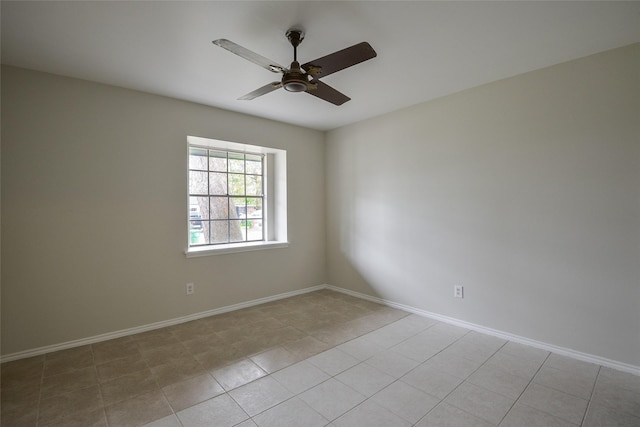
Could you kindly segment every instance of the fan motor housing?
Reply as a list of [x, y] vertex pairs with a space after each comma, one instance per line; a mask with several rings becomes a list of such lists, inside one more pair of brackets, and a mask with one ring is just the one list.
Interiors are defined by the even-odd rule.
[[294, 61], [291, 65], [291, 69], [283, 75], [282, 82], [284, 89], [290, 92], [302, 92], [307, 90], [308, 86], [308, 82], [307, 75], [303, 73], [298, 62]]

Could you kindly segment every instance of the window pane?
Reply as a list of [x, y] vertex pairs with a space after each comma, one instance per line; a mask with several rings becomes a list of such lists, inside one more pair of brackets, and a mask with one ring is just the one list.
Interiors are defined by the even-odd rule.
[[256, 196], [262, 195], [262, 176], [246, 175], [246, 194], [249, 196], [255, 195]]
[[207, 170], [207, 150], [193, 147], [190, 147], [189, 152], [189, 169]]
[[252, 241], [263, 240], [262, 223], [264, 221], [257, 219], [250, 219], [248, 222], [247, 236], [247, 240]]
[[196, 245], [207, 244], [208, 228], [208, 221], [189, 221], [189, 241], [190, 245]]
[[209, 204], [208, 197], [190, 197], [190, 201], [189, 212], [190, 220], [194, 220], [209, 219]]
[[209, 150], [209, 170], [212, 171], [223, 172], [227, 172], [227, 157], [226, 152], [221, 151]]
[[246, 220], [230, 220], [230, 229], [232, 232], [230, 236], [230, 241], [233, 242], [246, 241]]
[[249, 218], [261, 219], [263, 218], [262, 203], [262, 198], [247, 198], [247, 210]]
[[229, 195], [245, 195], [245, 175], [241, 174], [228, 174], [229, 180]]
[[207, 195], [207, 173], [205, 172], [193, 171], [189, 171], [189, 193], [197, 195]]
[[257, 155], [253, 155], [247, 154], [246, 157], [246, 173], [253, 174], [262, 175], [262, 156]]
[[227, 173], [209, 173], [209, 195], [227, 195]]
[[229, 232], [228, 225], [228, 221], [224, 220], [225, 221], [211, 221], [211, 234], [210, 243], [212, 244], [227, 243], [228, 241]]
[[228, 197], [211, 197], [210, 201], [211, 205], [211, 219], [228, 219]]
[[229, 216], [231, 218], [242, 218], [246, 216], [246, 198], [242, 197], [235, 197], [229, 199], [229, 207], [230, 211]]
[[229, 153], [229, 172], [243, 173], [245, 172], [244, 163], [244, 155], [237, 153]]

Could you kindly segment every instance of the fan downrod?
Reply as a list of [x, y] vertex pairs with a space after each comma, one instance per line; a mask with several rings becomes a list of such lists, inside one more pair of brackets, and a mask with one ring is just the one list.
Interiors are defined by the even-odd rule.
[[283, 75], [282, 82], [284, 89], [290, 92], [305, 92], [308, 88], [308, 79], [305, 73], [301, 70], [300, 65], [297, 60], [297, 48], [304, 39], [304, 33], [301, 29], [291, 28], [286, 32], [286, 36], [290, 42], [294, 49], [294, 60], [290, 66], [290, 70]]

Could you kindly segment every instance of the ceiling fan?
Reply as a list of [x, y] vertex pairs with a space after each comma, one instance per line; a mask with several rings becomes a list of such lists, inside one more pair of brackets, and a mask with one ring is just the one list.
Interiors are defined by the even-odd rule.
[[318, 79], [373, 58], [378, 55], [368, 42], [363, 42], [300, 65], [297, 59], [297, 48], [304, 39], [304, 31], [293, 27], [286, 32], [286, 36], [294, 49], [294, 58], [289, 68], [283, 67], [275, 62], [226, 39], [213, 40], [213, 43], [274, 73], [282, 73], [281, 81], [275, 81], [253, 91], [237, 99], [240, 100], [251, 100], [280, 88], [293, 92], [304, 92], [336, 105], [341, 105], [350, 100], [350, 98]]

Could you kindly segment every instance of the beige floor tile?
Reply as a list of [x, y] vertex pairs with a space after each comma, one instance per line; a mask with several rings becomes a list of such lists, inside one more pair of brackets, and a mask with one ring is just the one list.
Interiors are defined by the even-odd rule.
[[610, 427], [636, 427], [640, 426], [640, 417], [614, 409], [593, 403], [589, 406], [583, 425], [585, 427], [601, 427], [605, 426]]
[[224, 389], [228, 391], [244, 385], [268, 374], [247, 358], [232, 364], [211, 372], [213, 376]]
[[37, 427], [37, 421], [38, 413], [36, 408], [29, 409], [15, 413], [4, 413], [0, 414], [0, 424], [4, 427]]
[[391, 349], [403, 355], [419, 362], [423, 362], [432, 357], [453, 343], [456, 339], [449, 335], [441, 332], [433, 331], [434, 326], [400, 343]]
[[492, 424], [497, 425], [504, 417], [515, 402], [514, 400], [474, 385], [470, 383], [466, 382], [455, 389], [444, 401], [449, 404], [465, 411]]
[[302, 361], [283, 369], [271, 375], [271, 377], [275, 379], [288, 390], [295, 395], [303, 392], [325, 381], [330, 378], [330, 376], [312, 364], [306, 361]]
[[47, 354], [45, 357], [44, 372], [44, 377], [66, 373], [95, 365], [91, 346], [80, 347]]
[[312, 408], [329, 420], [333, 420], [350, 410], [364, 401], [366, 397], [344, 384], [334, 379], [330, 379], [297, 396], [300, 398]]
[[587, 407], [588, 401], [574, 396], [533, 383], [531, 383], [520, 398], [518, 402], [542, 411], [574, 424], [580, 425], [584, 416]]
[[371, 427], [410, 427], [411, 423], [394, 414], [390, 411], [371, 400], [367, 401], [353, 409], [334, 421], [334, 425], [338, 427], [364, 426]]
[[384, 347], [376, 343], [365, 336], [362, 336], [335, 347], [344, 352], [361, 361], [367, 360], [377, 354], [386, 350]]
[[0, 383], [4, 386], [16, 382], [20, 382], [32, 378], [41, 378], [44, 370], [45, 357], [42, 355], [9, 362], [2, 363], [0, 366]]
[[224, 393], [224, 389], [218, 383], [210, 374], [203, 374], [187, 380], [167, 386], [162, 389], [167, 399], [175, 412], [179, 411]]
[[205, 338], [213, 342], [221, 340], [220, 339], [216, 332], [208, 324], [198, 321], [193, 321], [169, 327], [175, 337], [182, 342], [200, 338]]
[[256, 423], [261, 427], [323, 427], [327, 425], [328, 421], [318, 413], [312, 409], [301, 400], [294, 397], [258, 415], [254, 418]]
[[206, 370], [211, 371], [218, 369], [244, 359], [246, 357], [239, 350], [234, 347], [220, 346], [201, 353], [194, 353], [194, 356]]
[[443, 352], [434, 356], [425, 362], [424, 364], [440, 371], [462, 379], [465, 379], [478, 369], [483, 363]]
[[135, 335], [132, 337], [137, 343], [141, 351], [180, 342], [170, 329], [166, 328], [159, 329]]
[[295, 355], [283, 347], [279, 346], [258, 354], [251, 357], [251, 360], [255, 363], [267, 373], [272, 373], [291, 365], [295, 364], [301, 360], [300, 356]]
[[620, 371], [605, 367], [601, 367], [598, 378], [598, 383], [604, 386], [613, 386], [621, 388], [640, 394], [640, 376], [625, 372]]
[[176, 415], [170, 415], [159, 419], [143, 425], [142, 427], [182, 427], [182, 425], [178, 419]]
[[89, 367], [80, 369], [46, 377], [43, 377], [41, 391], [43, 397], [51, 396], [55, 394], [73, 391], [75, 390], [97, 385], [98, 383], [96, 372], [96, 369], [93, 365]]
[[471, 336], [469, 334], [455, 342], [440, 353], [444, 355], [452, 355], [470, 360], [475, 362], [484, 363], [497, 352], [502, 344], [498, 345], [495, 343], [474, 342], [474, 338], [467, 338]]
[[370, 397], [396, 380], [397, 379], [365, 363], [361, 363], [343, 372], [335, 377], [338, 381], [342, 382], [367, 397]]
[[599, 381], [596, 385], [592, 399], [592, 402], [606, 407], [630, 414], [640, 418], [640, 394], [630, 390], [605, 382], [601, 383]]
[[391, 350], [386, 351], [378, 354], [366, 360], [365, 363], [397, 379], [410, 371], [419, 365], [420, 363]]
[[131, 356], [135, 357], [135, 356], [139, 355], [139, 349], [136, 341], [129, 337], [125, 337], [93, 344], [92, 347], [94, 358], [96, 364], [103, 364], [118, 359]]
[[103, 408], [98, 409], [94, 409], [86, 411], [75, 412], [61, 419], [48, 421], [42, 420], [38, 423], [38, 427], [107, 427], [108, 425], [105, 412]]
[[500, 426], [503, 427], [574, 427], [575, 425], [534, 408], [521, 404], [517, 403], [513, 408], [506, 416]]
[[181, 342], [176, 342], [165, 345], [146, 349], [142, 351], [142, 356], [149, 367], [153, 367], [181, 360], [182, 359], [191, 357], [191, 353]]
[[429, 395], [401, 381], [396, 381], [384, 389], [374, 395], [372, 398], [377, 404], [389, 410], [412, 424], [415, 424], [440, 402], [440, 399]]
[[143, 394], [127, 400], [106, 407], [107, 418], [110, 426], [127, 427], [136, 427], [154, 421], [172, 414], [171, 407], [160, 390]]
[[528, 380], [531, 380], [541, 367], [543, 361], [535, 361], [527, 358], [523, 358], [509, 354], [500, 350], [489, 359], [485, 364], [488, 365], [493, 366], [506, 372], [512, 375], [519, 376]]
[[460, 409], [445, 403], [441, 403], [431, 411], [414, 426], [417, 427], [493, 427], [493, 425], [483, 420]]
[[334, 376], [360, 363], [360, 360], [357, 359], [349, 354], [342, 351], [336, 348], [332, 348], [306, 360], [316, 366], [331, 376]]
[[0, 414], [5, 418], [18, 418], [27, 413], [37, 411], [38, 405], [40, 398], [40, 382], [30, 381], [22, 384], [16, 383], [9, 385], [2, 383], [0, 407]]
[[159, 390], [159, 388], [153, 376], [148, 368], [128, 374], [100, 384], [104, 405], [108, 406], [121, 401], [130, 399], [139, 395]]
[[463, 380], [457, 377], [438, 371], [427, 365], [421, 365], [400, 378], [402, 381], [430, 395], [443, 399], [460, 384]]
[[88, 354], [92, 354], [92, 350], [91, 345], [82, 345], [84, 346], [75, 347], [67, 349], [49, 353], [45, 354], [45, 362], [52, 362], [54, 361], [71, 359]]
[[591, 375], [585, 376], [579, 373], [562, 370], [551, 367], [545, 364], [536, 375], [533, 380], [535, 383], [540, 384], [553, 389], [585, 399], [590, 399], [595, 383], [596, 377]]
[[52, 423], [73, 416], [75, 413], [102, 409], [103, 403], [98, 385], [84, 389], [81, 389], [66, 393], [62, 393], [41, 399], [39, 407], [39, 421]]
[[358, 337], [360, 335], [358, 331], [343, 327], [344, 323], [339, 325], [335, 325], [327, 326], [314, 330], [311, 334], [313, 337], [331, 346], [336, 346]]
[[483, 388], [494, 392], [515, 400], [520, 396], [530, 382], [528, 379], [510, 374], [507, 372], [492, 365], [484, 365], [471, 375], [466, 381]]
[[220, 427], [230, 427], [235, 426], [240, 423], [249, 418], [245, 411], [227, 394], [224, 394], [186, 409], [177, 413], [178, 418], [184, 427], [209, 427], [213, 426]]
[[181, 339], [180, 341], [183, 347], [193, 354], [197, 354], [204, 353], [215, 350], [221, 346], [226, 346], [230, 344], [223, 342], [220, 338], [216, 336], [213, 338], [210, 336], [199, 335], [201, 336], [193, 336], [187, 339], [183, 340]]
[[311, 336], [306, 336], [306, 337], [293, 341], [285, 343], [283, 346], [284, 347], [293, 354], [302, 358], [307, 358], [313, 356], [322, 352], [330, 348], [329, 345]]
[[595, 379], [601, 366], [552, 353], [545, 361], [544, 366], [568, 372], [575, 375], [585, 378]]
[[243, 340], [235, 342], [233, 345], [241, 355], [245, 357], [249, 357], [263, 352], [274, 347], [278, 344], [277, 340], [269, 336], [262, 336], [257, 338], [252, 337]]
[[545, 350], [539, 349], [533, 347], [518, 343], [514, 342], [508, 342], [501, 348], [499, 352], [508, 354], [514, 357], [536, 363], [540, 365], [550, 356], [550, 352]]
[[119, 377], [131, 374], [140, 371], [148, 370], [148, 367], [141, 355], [133, 355], [127, 357], [113, 360], [96, 366], [99, 380], [101, 382], [110, 381]]
[[274, 406], [279, 404], [292, 397], [293, 395], [275, 380], [269, 376], [257, 380], [243, 386], [236, 388], [228, 393], [240, 406], [246, 413], [252, 417]]
[[161, 388], [199, 375], [205, 373], [207, 370], [192, 356], [185, 356], [185, 357], [173, 359], [168, 363], [151, 367], [151, 370], [157, 383]]

